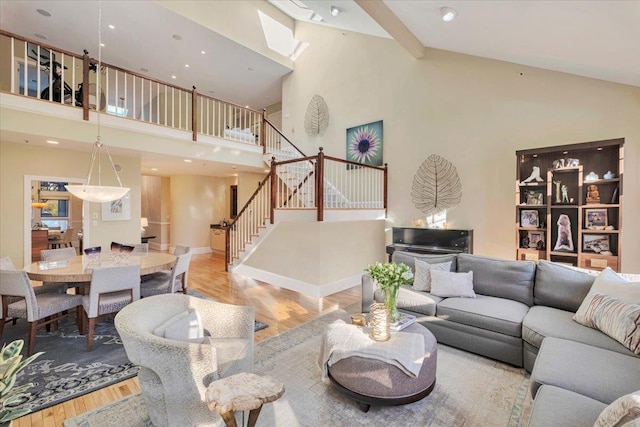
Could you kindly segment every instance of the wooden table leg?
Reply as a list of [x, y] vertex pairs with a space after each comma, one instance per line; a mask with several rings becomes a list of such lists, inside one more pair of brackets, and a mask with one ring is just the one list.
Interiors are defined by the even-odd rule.
[[229, 411], [221, 415], [227, 427], [237, 427], [234, 411]]
[[251, 410], [249, 415], [247, 427], [254, 427], [256, 423], [261, 410], [262, 406], [258, 407], [258, 408]]

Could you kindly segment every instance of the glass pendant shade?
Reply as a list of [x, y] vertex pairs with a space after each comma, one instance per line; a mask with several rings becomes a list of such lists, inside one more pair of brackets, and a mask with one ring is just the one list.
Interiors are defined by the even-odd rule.
[[65, 188], [73, 195], [83, 200], [90, 202], [101, 203], [110, 202], [121, 198], [127, 194], [130, 189], [125, 187], [105, 186], [83, 185], [66, 185]]

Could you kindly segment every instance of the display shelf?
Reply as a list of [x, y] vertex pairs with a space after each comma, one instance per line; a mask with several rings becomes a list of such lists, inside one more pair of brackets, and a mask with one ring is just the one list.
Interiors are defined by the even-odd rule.
[[[624, 153], [624, 138], [609, 140], [517, 151], [515, 208], [516, 216], [516, 257], [520, 260], [544, 259], [588, 268], [601, 269], [608, 266], [619, 272], [622, 246], [622, 201]], [[523, 246], [531, 232], [537, 232], [533, 237], [544, 241], [544, 250]], [[592, 230], [584, 227], [591, 224], [600, 225], [616, 227], [612, 230]], [[537, 175], [545, 181], [519, 184], [521, 181]], [[540, 225], [544, 227], [521, 227], [521, 220]], [[526, 204], [532, 197], [544, 203], [538, 205]], [[567, 249], [572, 248], [573, 253], [553, 249], [562, 246]], [[614, 178], [600, 178], [608, 173], [614, 174]], [[584, 178], [598, 175], [599, 179], [591, 180]], [[527, 213], [526, 210], [538, 211], [537, 218], [535, 212]], [[600, 208], [602, 212], [591, 212]], [[606, 253], [600, 256], [599, 251]], [[538, 233], [543, 233], [542, 239]]]

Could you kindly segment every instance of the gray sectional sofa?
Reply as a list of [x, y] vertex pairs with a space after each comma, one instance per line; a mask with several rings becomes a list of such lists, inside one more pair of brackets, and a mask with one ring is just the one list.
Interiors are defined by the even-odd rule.
[[[452, 261], [450, 270], [460, 272], [473, 271], [473, 286], [476, 298], [442, 298], [404, 286], [400, 289], [397, 301], [399, 310], [416, 315], [416, 321], [429, 329], [436, 337], [438, 342], [509, 363], [532, 372], [531, 384], [532, 395], [536, 397], [530, 426], [556, 425], [592, 425], [602, 409], [619, 397], [640, 389], [640, 357], [615, 340], [597, 330], [582, 326], [573, 320], [573, 316], [593, 284], [595, 275], [543, 260], [537, 262], [504, 260], [467, 254], [449, 255], [427, 255], [397, 251], [393, 253], [392, 261], [406, 263], [413, 271], [416, 258], [432, 264]], [[372, 280], [366, 275], [362, 278], [363, 312], [367, 312], [369, 306], [374, 300], [383, 302], [383, 295], [375, 289]], [[570, 411], [572, 415], [566, 415], [567, 424], [558, 424], [558, 417], [549, 425], [550, 417], [561, 415], [560, 411]]]

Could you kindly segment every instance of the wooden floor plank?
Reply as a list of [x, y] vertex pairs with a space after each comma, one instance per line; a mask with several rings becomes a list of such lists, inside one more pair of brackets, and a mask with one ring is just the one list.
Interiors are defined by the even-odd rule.
[[[253, 306], [256, 310], [256, 319], [270, 325], [265, 329], [254, 334], [256, 343], [316, 318], [325, 313], [346, 307], [361, 300], [360, 286], [323, 298], [316, 298], [303, 295], [296, 292], [263, 283], [224, 271], [224, 255], [216, 254], [198, 254], [192, 256], [189, 272], [189, 287], [219, 302], [232, 304]], [[129, 395], [141, 391], [136, 377], [132, 378], [106, 388], [95, 391], [51, 408], [22, 417], [16, 427], [46, 427], [53, 426], [60, 427], [65, 419], [87, 412]]]

